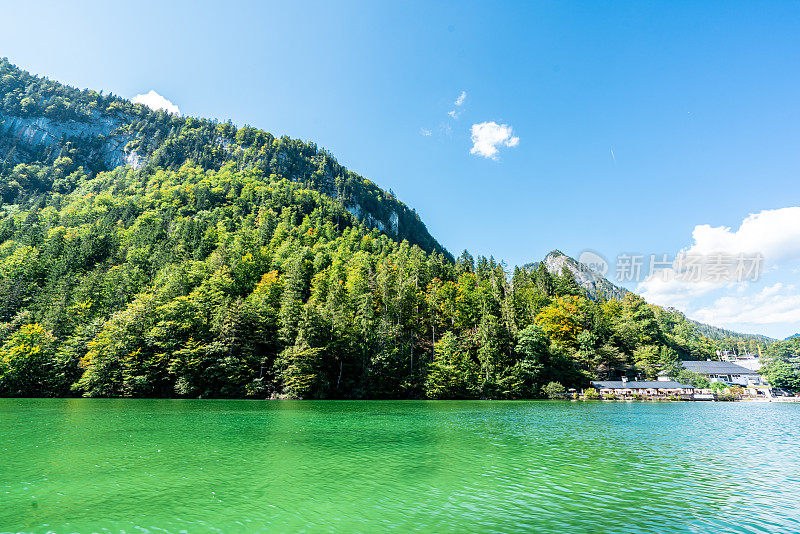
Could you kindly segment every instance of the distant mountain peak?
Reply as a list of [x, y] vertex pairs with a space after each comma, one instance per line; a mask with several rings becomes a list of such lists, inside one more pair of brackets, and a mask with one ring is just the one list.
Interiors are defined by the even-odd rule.
[[[586, 265], [556, 249], [546, 255], [542, 262], [537, 262], [526, 264], [522, 268], [526, 270], [533, 270], [543, 263], [551, 275], [560, 277], [565, 267], [569, 271], [578, 285], [587, 292], [589, 298], [596, 300], [602, 295], [609, 300], [622, 300], [630, 291], [614, 284], [599, 273]], [[663, 307], [667, 312], [680, 315], [685, 318], [697, 328], [704, 335], [713, 339], [722, 339], [732, 337], [737, 337], [745, 339], [755, 339], [766, 342], [776, 341], [766, 336], [755, 334], [745, 334], [713, 326], [687, 318], [684, 314], [675, 308], [669, 307]], [[788, 338], [800, 337], [800, 332]]]
[[558, 249], [554, 249], [546, 255], [542, 261], [524, 265], [522, 269], [531, 270], [537, 268], [539, 263], [543, 263], [550, 274], [560, 276], [565, 268], [569, 271], [579, 286], [586, 291], [590, 298], [595, 300], [601, 296], [610, 300], [622, 300], [629, 291], [610, 282], [602, 275], [596, 272], [586, 265], [565, 254]]

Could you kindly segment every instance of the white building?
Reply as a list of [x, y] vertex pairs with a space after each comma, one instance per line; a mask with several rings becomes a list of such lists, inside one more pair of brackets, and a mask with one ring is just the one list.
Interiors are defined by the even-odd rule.
[[710, 382], [722, 382], [726, 384], [748, 387], [763, 386], [768, 384], [757, 371], [736, 363], [725, 361], [681, 361], [682, 364], [685, 369], [708, 378]]
[[762, 366], [761, 361], [759, 357], [754, 357], [754, 358], [738, 360], [735, 363], [750, 370], [758, 372]]
[[670, 380], [646, 381], [630, 381], [625, 378], [620, 381], [592, 381], [591, 386], [597, 390], [600, 395], [614, 395], [620, 397], [629, 397], [635, 395], [647, 397], [682, 396], [689, 397], [694, 394], [695, 390], [694, 386], [680, 383]]

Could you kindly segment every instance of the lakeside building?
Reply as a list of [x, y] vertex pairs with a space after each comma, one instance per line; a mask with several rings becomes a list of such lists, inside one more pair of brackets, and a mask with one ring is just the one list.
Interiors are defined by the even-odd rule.
[[744, 387], [759, 387], [769, 385], [757, 371], [736, 363], [725, 361], [682, 361], [682, 366], [687, 370], [706, 377], [711, 382], [720, 382], [731, 385], [736, 385]]
[[758, 371], [761, 366], [761, 355], [760, 350], [756, 353], [750, 353], [746, 352], [737, 354], [736, 352], [726, 350], [724, 351], [718, 350], [717, 355], [719, 360], [732, 362], [736, 364], [747, 368], [754, 371]]
[[684, 384], [670, 380], [642, 381], [630, 381], [625, 378], [619, 381], [592, 381], [591, 386], [597, 390], [600, 395], [614, 395], [618, 397], [631, 397], [635, 395], [646, 397], [662, 397], [679, 396], [683, 398], [692, 397], [695, 391], [695, 386]]
[[718, 383], [733, 387], [737, 386], [744, 389], [744, 396], [750, 398], [773, 398], [775, 394], [769, 384], [759, 373], [760, 363], [757, 357], [743, 360], [739, 360], [735, 363], [728, 361], [682, 361], [683, 368], [703, 376], [713, 383]]

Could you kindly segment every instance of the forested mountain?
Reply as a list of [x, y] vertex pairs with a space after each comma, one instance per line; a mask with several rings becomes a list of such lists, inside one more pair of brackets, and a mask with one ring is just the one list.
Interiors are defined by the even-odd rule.
[[[302, 183], [306, 187], [335, 198], [369, 228], [375, 227], [399, 240], [405, 239], [428, 252], [440, 252], [449, 255], [430, 234], [416, 213], [370, 181], [344, 168], [328, 153], [315, 145], [286, 137], [276, 138], [267, 132], [250, 127], [236, 128], [233, 124], [177, 116], [110, 95], [69, 87], [19, 70], [3, 57], [0, 61], [0, 152], [5, 180], [0, 189], [3, 201], [12, 203], [25, 196], [51, 191], [63, 194], [71, 192], [77, 184], [75, 172], [78, 168], [89, 177], [127, 163], [134, 169], [155, 169], [176, 170], [187, 163], [209, 170], [218, 170], [227, 163], [237, 170], [248, 169]], [[41, 167], [14, 168], [20, 163], [54, 168], [52, 173]]]
[[0, 120], [0, 395], [25, 395], [349, 398], [526, 398], [585, 384], [588, 379], [631, 375], [653, 377], [662, 370], [675, 370], [678, 359], [713, 357], [718, 346], [681, 315], [649, 304], [630, 292], [620, 300], [591, 297], [568, 274], [551, 274], [545, 266], [508, 272], [495, 259], [462, 254], [454, 260], [426, 231], [416, 214], [372, 183], [339, 166], [330, 155], [313, 145], [271, 135], [260, 130], [156, 112], [113, 96], [78, 90], [23, 73], [4, 60], [0, 64], [0, 94], [3, 104]]
[[[710, 325], [696, 321], [690, 320], [702, 334], [712, 339], [723, 341], [747, 342], [747, 347], [737, 349], [737, 352], [744, 351], [757, 352], [756, 347], [775, 342], [776, 340], [767, 336], [756, 334], [750, 334], [742, 333]], [[725, 349], [734, 350], [724, 345]]]

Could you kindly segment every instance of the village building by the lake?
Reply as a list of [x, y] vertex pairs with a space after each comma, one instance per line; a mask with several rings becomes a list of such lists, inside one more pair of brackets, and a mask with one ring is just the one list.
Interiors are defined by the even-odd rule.
[[758, 355], [748, 355], [736, 358], [730, 357], [726, 360], [713, 361], [709, 360], [701, 361], [684, 360], [680, 363], [684, 369], [707, 379], [713, 386], [708, 389], [700, 389], [690, 384], [684, 384], [674, 380], [667, 372], [661, 373], [656, 380], [632, 380], [624, 376], [619, 380], [591, 381], [590, 384], [597, 394], [605, 398], [652, 398], [692, 400], [715, 400], [722, 385], [722, 391], [736, 393], [736, 398], [745, 399], [773, 399], [780, 396], [782, 392], [771, 387], [759, 372], [760, 362]]
[[670, 380], [642, 381], [630, 381], [624, 377], [619, 381], [591, 381], [592, 387], [596, 389], [599, 394], [604, 396], [613, 395], [619, 397], [632, 397], [636, 396], [647, 397], [677, 397], [689, 399], [695, 392], [695, 387], [688, 384], [682, 384], [676, 381]]
[[711, 382], [723, 382], [727, 384], [736, 385], [744, 387], [758, 387], [767, 385], [767, 383], [757, 371], [736, 363], [728, 361], [682, 361], [682, 366], [687, 370], [705, 377]]

